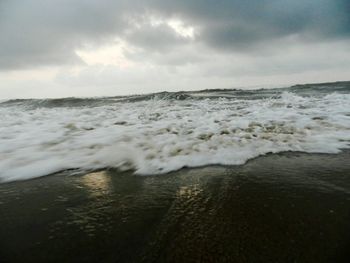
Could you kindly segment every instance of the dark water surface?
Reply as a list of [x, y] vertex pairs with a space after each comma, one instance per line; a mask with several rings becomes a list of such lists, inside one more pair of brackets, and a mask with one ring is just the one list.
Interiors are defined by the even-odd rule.
[[108, 170], [81, 175], [71, 175], [67, 172], [33, 180], [0, 184], [0, 262], [350, 262], [350, 155], [348, 151], [337, 155], [325, 155], [290, 153], [264, 156], [253, 160], [243, 166], [231, 167], [210, 167], [182, 170], [167, 175], [151, 176], [140, 176]]

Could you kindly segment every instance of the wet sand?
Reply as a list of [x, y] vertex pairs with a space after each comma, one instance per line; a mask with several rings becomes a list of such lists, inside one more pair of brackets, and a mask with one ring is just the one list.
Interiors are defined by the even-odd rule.
[[215, 166], [183, 170], [166, 175], [142, 177], [110, 170], [106, 170], [80, 175], [72, 175], [69, 171], [33, 180], [0, 184], [0, 262], [282, 262], [350, 262], [350, 151], [335, 155], [290, 153], [268, 155], [251, 161], [244, 166], [230, 167]]

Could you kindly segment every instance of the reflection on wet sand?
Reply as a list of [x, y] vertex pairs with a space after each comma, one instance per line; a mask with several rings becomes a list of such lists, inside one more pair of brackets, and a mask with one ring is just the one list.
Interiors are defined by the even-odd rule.
[[107, 171], [101, 171], [97, 172], [89, 173], [81, 177], [81, 183], [85, 186], [87, 190], [89, 190], [92, 196], [94, 196], [107, 195], [111, 190], [112, 185], [111, 184], [111, 179]]
[[0, 261], [11, 262], [22, 262], [24, 257], [29, 262], [193, 262], [340, 262], [344, 259], [349, 263], [348, 245], [350, 241], [350, 173], [349, 152], [337, 155], [323, 155], [289, 154], [271, 155], [259, 158], [239, 167], [207, 167], [196, 169], [187, 169], [174, 173], [158, 176], [136, 176], [129, 172], [121, 173], [114, 170], [99, 171], [79, 176], [54, 175], [36, 180], [0, 185]]

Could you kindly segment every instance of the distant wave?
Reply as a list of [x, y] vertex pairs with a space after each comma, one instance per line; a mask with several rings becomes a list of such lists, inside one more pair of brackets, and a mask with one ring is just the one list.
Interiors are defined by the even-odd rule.
[[46, 107], [50, 108], [55, 107], [93, 107], [104, 106], [122, 102], [134, 102], [152, 100], [168, 100], [209, 99], [221, 98], [234, 99], [242, 99], [251, 100], [278, 97], [284, 92], [292, 92], [300, 96], [314, 96], [328, 94], [334, 92], [342, 94], [350, 93], [350, 82], [334, 82], [336, 83], [313, 84], [297, 85], [284, 88], [258, 89], [243, 90], [241, 89], [215, 89], [185, 92], [162, 92], [142, 95], [122, 96], [110, 97], [88, 98], [78, 98], [74, 97], [49, 99], [15, 99], [0, 101], [0, 107], [19, 106], [24, 106], [30, 108], [37, 108]]

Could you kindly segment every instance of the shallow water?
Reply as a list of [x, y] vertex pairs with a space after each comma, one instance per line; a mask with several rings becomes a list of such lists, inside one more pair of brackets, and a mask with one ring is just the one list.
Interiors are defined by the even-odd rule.
[[79, 98], [36, 100], [13, 100], [0, 103], [0, 182], [28, 179], [46, 175], [67, 169], [79, 169], [83, 171], [112, 167], [122, 170], [131, 170], [140, 175], [162, 174], [183, 168], [217, 164], [226, 165], [240, 165], [251, 159], [261, 155], [286, 151], [296, 151], [312, 153], [337, 153], [350, 147], [350, 86], [349, 82], [311, 86], [307, 85], [283, 89], [263, 90], [221, 90], [194, 92], [161, 93], [139, 96], [83, 99]]
[[7, 262], [293, 262], [349, 262], [350, 226], [350, 153], [346, 151], [337, 155], [293, 153], [275, 154], [257, 158], [242, 166], [213, 166], [194, 169], [185, 169], [165, 175], [138, 177], [129, 172], [121, 173], [116, 170], [103, 170], [81, 175], [72, 175], [73, 170], [33, 180], [0, 184], [0, 262]]

